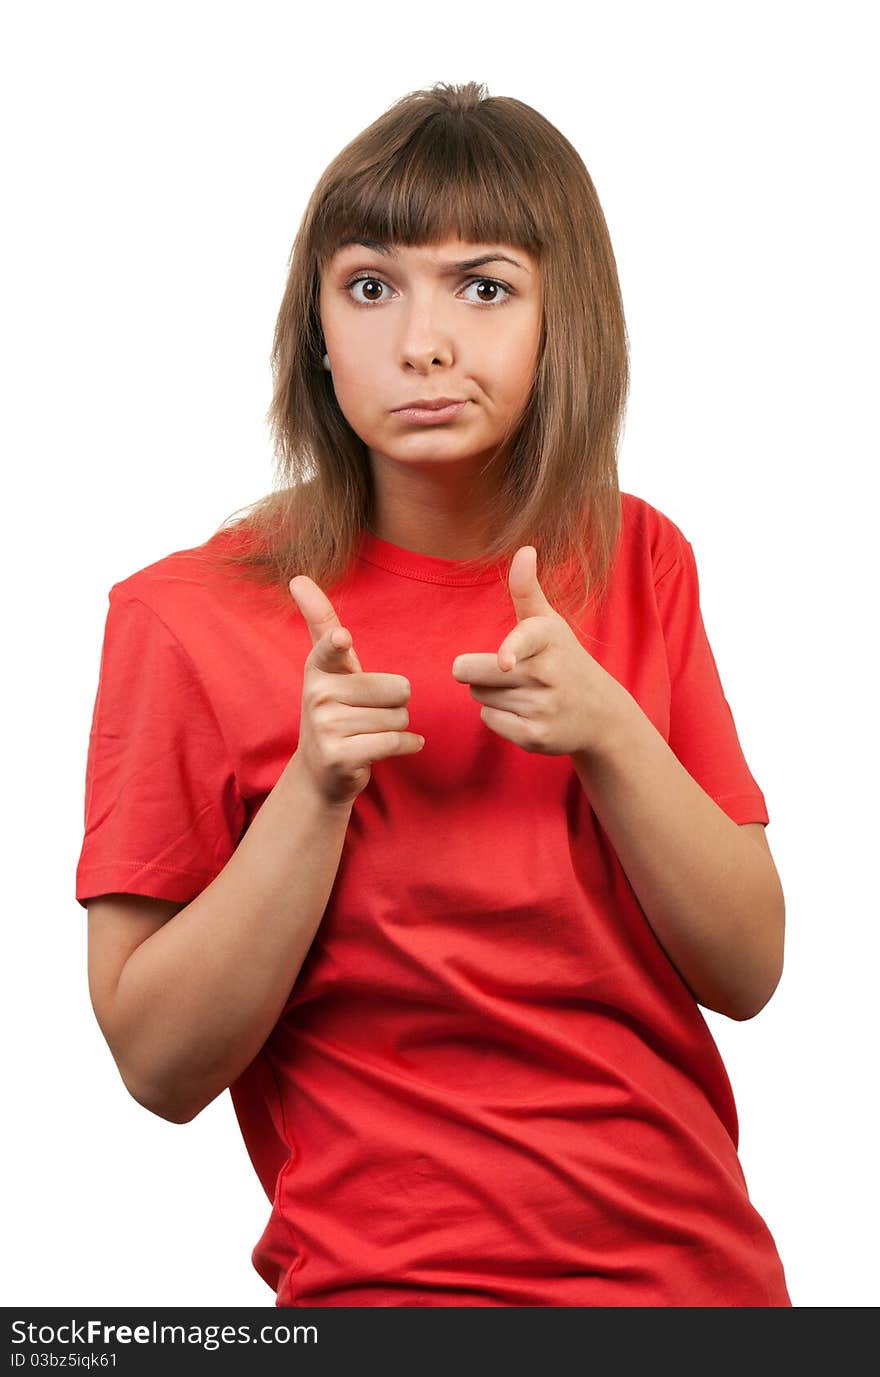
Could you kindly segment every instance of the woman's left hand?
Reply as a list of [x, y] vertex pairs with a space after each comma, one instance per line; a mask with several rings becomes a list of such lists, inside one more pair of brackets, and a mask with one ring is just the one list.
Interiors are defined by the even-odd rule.
[[537, 575], [537, 552], [532, 545], [519, 548], [511, 561], [508, 583], [518, 622], [505, 638], [496, 654], [469, 653], [456, 656], [451, 669], [457, 681], [469, 684], [472, 696], [484, 705], [480, 716], [490, 729], [528, 751], [552, 755], [570, 754], [584, 759], [606, 748], [611, 727], [635, 704], [630, 693], [587, 652], [563, 617], [554, 610], [541, 588]]

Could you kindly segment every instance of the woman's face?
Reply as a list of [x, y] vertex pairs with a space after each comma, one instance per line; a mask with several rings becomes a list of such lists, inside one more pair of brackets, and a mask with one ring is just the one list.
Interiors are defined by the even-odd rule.
[[[452, 238], [431, 246], [378, 246], [360, 241], [341, 246], [320, 276], [319, 309], [336, 398], [347, 421], [373, 453], [404, 464], [474, 461], [494, 449], [525, 408], [535, 374], [542, 323], [542, 290], [538, 263], [525, 249], [509, 245], [471, 243]], [[425, 425], [396, 413], [419, 399], [446, 397], [466, 402], [451, 419]], [[477, 258], [485, 260], [469, 267], [462, 263]]]

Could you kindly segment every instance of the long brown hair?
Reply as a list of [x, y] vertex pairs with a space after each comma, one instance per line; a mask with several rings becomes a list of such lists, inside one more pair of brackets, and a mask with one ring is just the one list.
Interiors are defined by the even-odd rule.
[[276, 485], [274, 491], [228, 517], [218, 530], [236, 531], [245, 540], [220, 543], [216, 558], [250, 578], [275, 586], [290, 609], [289, 579], [303, 572], [327, 591], [347, 573], [373, 512], [372, 478], [367, 447], [347, 422], [336, 401], [331, 376], [322, 366], [324, 347], [318, 306], [319, 272], [345, 240], [362, 237], [402, 245], [434, 244], [448, 237], [525, 247], [539, 262], [543, 285], [543, 324], [534, 382], [526, 407], [495, 453], [507, 452], [493, 513], [493, 537], [479, 559], [461, 563], [476, 572], [511, 558], [520, 545], [533, 544], [538, 551], [538, 576], [553, 605], [566, 617], [579, 615], [591, 599], [603, 600], [622, 519], [616, 455], [629, 385], [628, 340], [614, 253], [595, 187], [578, 152], [544, 116], [516, 98], [487, 96], [482, 83], [438, 84], [400, 97], [336, 156], [316, 183], [294, 242], [271, 355], [274, 390], [267, 416], [274, 438]]

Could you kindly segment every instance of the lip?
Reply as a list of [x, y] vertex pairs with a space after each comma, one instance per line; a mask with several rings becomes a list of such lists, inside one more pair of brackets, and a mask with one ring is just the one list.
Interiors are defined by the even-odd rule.
[[393, 413], [399, 416], [403, 419], [424, 424], [438, 424], [454, 418], [466, 406], [466, 400], [456, 401], [452, 399], [437, 398], [428, 404], [424, 402], [412, 404], [406, 407], [395, 409]]
[[395, 409], [397, 410], [422, 409], [439, 409], [453, 404], [457, 404], [461, 399], [457, 399], [444, 396], [437, 396], [439, 397], [414, 399], [403, 407]]

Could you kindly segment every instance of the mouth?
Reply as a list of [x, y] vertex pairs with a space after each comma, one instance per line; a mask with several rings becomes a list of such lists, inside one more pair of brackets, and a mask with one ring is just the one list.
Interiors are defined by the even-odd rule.
[[466, 405], [466, 400], [459, 400], [441, 398], [428, 401], [415, 402], [407, 406], [395, 409], [392, 414], [399, 416], [401, 419], [420, 423], [437, 424], [452, 419], [460, 413]]
[[444, 396], [434, 398], [416, 399], [395, 410], [399, 411], [406, 410], [437, 410], [445, 408], [452, 405], [456, 405], [460, 403], [462, 399], [456, 399]]

